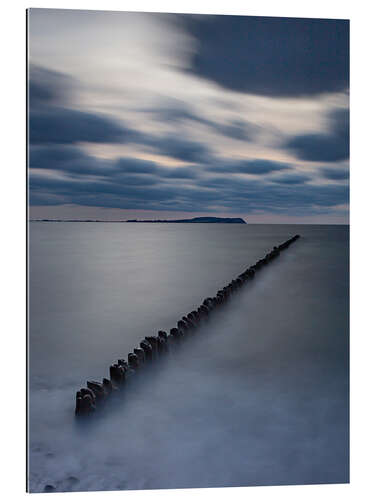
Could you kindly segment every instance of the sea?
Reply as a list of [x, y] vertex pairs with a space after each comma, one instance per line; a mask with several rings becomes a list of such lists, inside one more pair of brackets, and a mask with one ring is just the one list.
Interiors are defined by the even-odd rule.
[[[349, 227], [344, 225], [290, 225], [61, 222], [29, 222], [28, 339], [28, 485], [30, 492], [118, 490], [338, 483], [349, 482]], [[163, 359], [135, 375], [129, 387], [112, 398], [107, 407], [88, 418], [75, 417], [75, 393], [88, 381], [109, 377], [109, 366], [132, 351], [146, 335], [154, 335], [160, 330], [168, 331], [184, 316], [279, 244], [296, 234], [301, 237], [236, 293], [227, 304], [213, 312], [208, 323]]]

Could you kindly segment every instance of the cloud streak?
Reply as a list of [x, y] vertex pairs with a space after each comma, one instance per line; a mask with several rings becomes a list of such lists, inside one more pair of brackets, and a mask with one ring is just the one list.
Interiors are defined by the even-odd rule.
[[75, 161], [82, 165], [90, 165], [91, 159], [72, 147], [70, 155], [66, 154], [65, 159], [52, 165], [60, 167], [55, 170], [50, 170], [50, 158], [58, 154], [59, 148], [52, 154], [50, 148], [46, 148], [45, 154], [39, 147], [31, 156], [32, 160], [30, 172], [30, 203], [61, 204], [62, 200], [66, 203], [87, 206], [94, 206], [129, 209], [156, 210], [171, 210], [197, 212], [215, 212], [217, 204], [231, 213], [250, 213], [261, 211], [268, 213], [285, 213], [291, 210], [307, 213], [312, 205], [318, 210], [344, 204], [348, 199], [348, 186], [334, 184], [321, 186], [306, 184], [307, 177], [296, 178], [294, 175], [268, 179], [258, 175], [256, 179], [222, 175], [216, 176], [210, 168], [202, 166], [170, 168], [163, 167], [152, 162], [122, 158], [111, 162], [95, 163], [89, 172], [82, 166], [78, 168], [72, 167]]
[[155, 119], [162, 122], [178, 124], [186, 122], [191, 122], [203, 125], [216, 132], [224, 136], [240, 141], [251, 141], [256, 133], [259, 129], [256, 125], [237, 119], [222, 123], [216, 122], [195, 113], [189, 110], [181, 104], [180, 105], [171, 103], [169, 106], [152, 108], [140, 111], [145, 111], [153, 115]]
[[234, 174], [232, 173], [240, 174], [263, 175], [292, 168], [288, 164], [280, 162], [261, 159], [255, 159], [253, 160], [247, 160], [232, 162], [227, 162], [222, 160], [209, 167], [209, 171], [226, 174]]
[[104, 115], [101, 115], [65, 108], [52, 107], [46, 110], [31, 111], [29, 117], [29, 135], [31, 144], [41, 144], [45, 143], [58, 144], [76, 144], [82, 142], [105, 143], [122, 143], [139, 140], [139, 135], [134, 131], [125, 127]]

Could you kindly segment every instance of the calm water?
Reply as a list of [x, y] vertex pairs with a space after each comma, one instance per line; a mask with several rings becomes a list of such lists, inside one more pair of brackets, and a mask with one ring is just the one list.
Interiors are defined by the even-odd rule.
[[[347, 226], [61, 223], [30, 223], [30, 232], [29, 487], [32, 492], [42, 491], [47, 483], [59, 491], [332, 483], [349, 481], [348, 408], [349, 403], [348, 330], [348, 249], [349, 231]], [[143, 337], [171, 327], [181, 318], [271, 249], [298, 232], [302, 237], [246, 286], [192, 339], [169, 359], [137, 381], [132, 390], [88, 424], [77, 423], [74, 414], [75, 392], [89, 380], [108, 376], [108, 365], [132, 350]]]

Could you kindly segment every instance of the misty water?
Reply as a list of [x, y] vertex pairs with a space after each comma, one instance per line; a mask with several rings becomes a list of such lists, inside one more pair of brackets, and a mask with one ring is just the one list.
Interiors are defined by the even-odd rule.
[[[48, 483], [60, 491], [240, 486], [347, 482], [349, 478], [348, 409], [349, 404], [348, 257], [349, 229], [345, 226], [182, 224], [57, 223], [30, 222], [29, 277], [29, 487], [32, 492], [41, 492]], [[177, 321], [273, 248], [298, 232], [302, 237], [242, 288], [229, 303], [212, 315], [210, 322], [169, 357], [138, 375], [132, 386], [111, 401], [106, 409], [86, 422], [74, 417], [75, 393], [88, 380], [108, 377], [108, 366], [131, 351], [144, 336], [174, 327]]]

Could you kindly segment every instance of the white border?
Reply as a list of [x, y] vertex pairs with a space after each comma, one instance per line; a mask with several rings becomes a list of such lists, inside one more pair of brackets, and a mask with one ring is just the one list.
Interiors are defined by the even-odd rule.
[[4, 498], [23, 498], [25, 487], [25, 282], [25, 29], [25, 8], [30, 7], [67, 8], [232, 14], [312, 17], [351, 18], [351, 136], [351, 347], [351, 485], [339, 485], [208, 489], [69, 494], [69, 498], [121, 498], [154, 499], [227, 498], [244, 499], [250, 496], [255, 499], [334, 498], [372, 498], [375, 491], [373, 482], [374, 466], [374, 384], [373, 367], [375, 330], [372, 312], [374, 308], [373, 234], [374, 218], [374, 154], [371, 147], [374, 142], [374, 70], [373, 66], [374, 28], [370, 2], [360, 0], [355, 2], [318, 0], [309, 3], [297, 1], [264, 1], [255, 5], [247, 1], [163, 1], [81, 1], [41, 1], [31, 5], [21, 0], [3, 5], [1, 13], [1, 115], [1, 150], [2, 183], [0, 216], [3, 223], [1, 251], [2, 359], [0, 364], [2, 372], [1, 448], [1, 491], [5, 493]]

